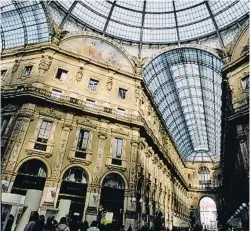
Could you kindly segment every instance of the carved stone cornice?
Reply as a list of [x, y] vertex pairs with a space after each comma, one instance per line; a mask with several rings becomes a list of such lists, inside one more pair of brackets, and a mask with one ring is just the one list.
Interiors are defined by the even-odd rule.
[[94, 124], [92, 120], [87, 118], [82, 118], [84, 119], [77, 119], [76, 122], [78, 124], [86, 126], [92, 128], [97, 128], [97, 125], [95, 123]]
[[46, 109], [41, 109], [39, 112], [40, 115], [48, 116], [55, 119], [59, 120], [61, 119], [61, 115], [58, 113], [60, 112], [58, 112], [52, 108], [44, 108]]
[[68, 159], [70, 163], [75, 164], [80, 164], [78, 163], [85, 165], [86, 166], [90, 165], [91, 161], [85, 159], [73, 157], [67, 157], [67, 159]]
[[27, 111], [29, 110], [25, 111], [27, 110], [22, 110], [18, 112], [17, 115], [18, 118], [23, 117], [31, 119], [29, 120], [34, 120], [34, 118], [33, 111]]
[[111, 165], [106, 165], [108, 170], [112, 171], [125, 172], [126, 170], [127, 169], [121, 166]]
[[112, 128], [111, 131], [112, 133], [116, 134], [125, 135], [123, 136], [127, 136], [130, 134], [127, 132], [123, 130], [125, 129], [121, 128], [117, 129], [118, 128]]
[[10, 104], [6, 105], [6, 106], [2, 108], [2, 112], [14, 112], [18, 110], [18, 107], [14, 105]]
[[27, 154], [27, 155], [32, 156], [42, 156], [46, 158], [50, 158], [52, 155], [52, 153], [45, 152], [33, 150], [27, 149], [25, 149], [25, 150]]

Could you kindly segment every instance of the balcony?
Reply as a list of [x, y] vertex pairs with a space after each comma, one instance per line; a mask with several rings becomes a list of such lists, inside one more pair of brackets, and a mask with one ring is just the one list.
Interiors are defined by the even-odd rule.
[[70, 96], [71, 92], [65, 91], [59, 96], [53, 93], [54, 90], [46, 90], [52, 87], [48, 85], [43, 85], [46, 89], [30, 85], [24, 86], [23, 85], [19, 86], [9, 86], [1, 88], [2, 98], [13, 98], [17, 96], [25, 96], [29, 95], [38, 98], [60, 104], [65, 105], [86, 111], [91, 112], [95, 114], [101, 114], [105, 116], [112, 117], [116, 119], [125, 121], [129, 122], [133, 122], [138, 125], [138, 121], [142, 123], [140, 115], [135, 115], [134, 111], [130, 110], [126, 110], [122, 116], [116, 109], [118, 105], [110, 105], [110, 107], [101, 106], [106, 104], [104, 101], [94, 101], [97, 103], [89, 106], [84, 99], [84, 96], [79, 96], [79, 98], [74, 98]]

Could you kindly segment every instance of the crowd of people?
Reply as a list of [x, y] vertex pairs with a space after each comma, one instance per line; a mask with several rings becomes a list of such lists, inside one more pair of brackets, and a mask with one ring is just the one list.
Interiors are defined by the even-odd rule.
[[[49, 217], [45, 222], [45, 215], [39, 215], [38, 212], [32, 212], [28, 223], [25, 227], [23, 231], [130, 231], [134, 231], [131, 226], [126, 230], [124, 226], [117, 223], [108, 224], [104, 225], [94, 220], [89, 227], [88, 221], [72, 221], [65, 217], [61, 218], [59, 224], [55, 219], [55, 217]], [[135, 231], [170, 231], [170, 229], [163, 227], [158, 230], [155, 230], [152, 226], [150, 229], [146, 226], [142, 226], [141, 228]], [[12, 228], [14, 217], [10, 215], [6, 226], [4, 231], [13, 231]], [[188, 228], [179, 228], [173, 227], [172, 231], [185, 231], [190, 229]], [[203, 231], [202, 226], [197, 226], [193, 227], [191, 230], [196, 231]]]

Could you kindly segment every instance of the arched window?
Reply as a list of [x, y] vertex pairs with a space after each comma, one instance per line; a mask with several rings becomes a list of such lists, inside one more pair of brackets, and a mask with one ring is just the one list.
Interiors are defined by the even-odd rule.
[[41, 161], [37, 159], [31, 159], [33, 160], [29, 160], [22, 164], [20, 168], [18, 169], [18, 173], [15, 179], [11, 192], [17, 194], [26, 195], [28, 189], [43, 190], [44, 188], [45, 183], [47, 175], [47, 168], [45, 164]]
[[108, 187], [113, 188], [122, 189], [126, 188], [124, 186], [124, 182], [120, 175], [113, 173], [112, 173], [108, 175], [104, 178], [103, 183], [103, 187]]
[[18, 171], [18, 173], [23, 174], [34, 176], [42, 177], [46, 177], [47, 175], [47, 168], [45, 164], [41, 161], [36, 159], [32, 159], [34, 160], [29, 160], [23, 164], [21, 166]]
[[211, 183], [210, 178], [210, 172], [208, 168], [204, 166], [203, 166], [201, 167], [200, 167], [198, 171], [199, 183], [199, 187], [204, 188], [205, 188], [209, 187]]
[[86, 173], [82, 168], [78, 167], [73, 167], [69, 169], [64, 173], [63, 178], [64, 181], [68, 181], [81, 183], [86, 184], [88, 183], [88, 178]]
[[203, 227], [203, 229], [214, 230], [217, 228], [217, 213], [216, 204], [214, 200], [212, 198], [208, 197], [203, 197], [200, 201], [199, 205], [200, 213], [200, 220]]

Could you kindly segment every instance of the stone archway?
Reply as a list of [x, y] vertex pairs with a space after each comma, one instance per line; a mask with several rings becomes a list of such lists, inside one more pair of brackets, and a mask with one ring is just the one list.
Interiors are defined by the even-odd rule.
[[215, 201], [210, 197], [206, 196], [205, 196], [200, 199], [199, 204], [200, 221], [203, 228], [203, 229], [207, 229], [211, 230], [217, 229], [217, 210]]

